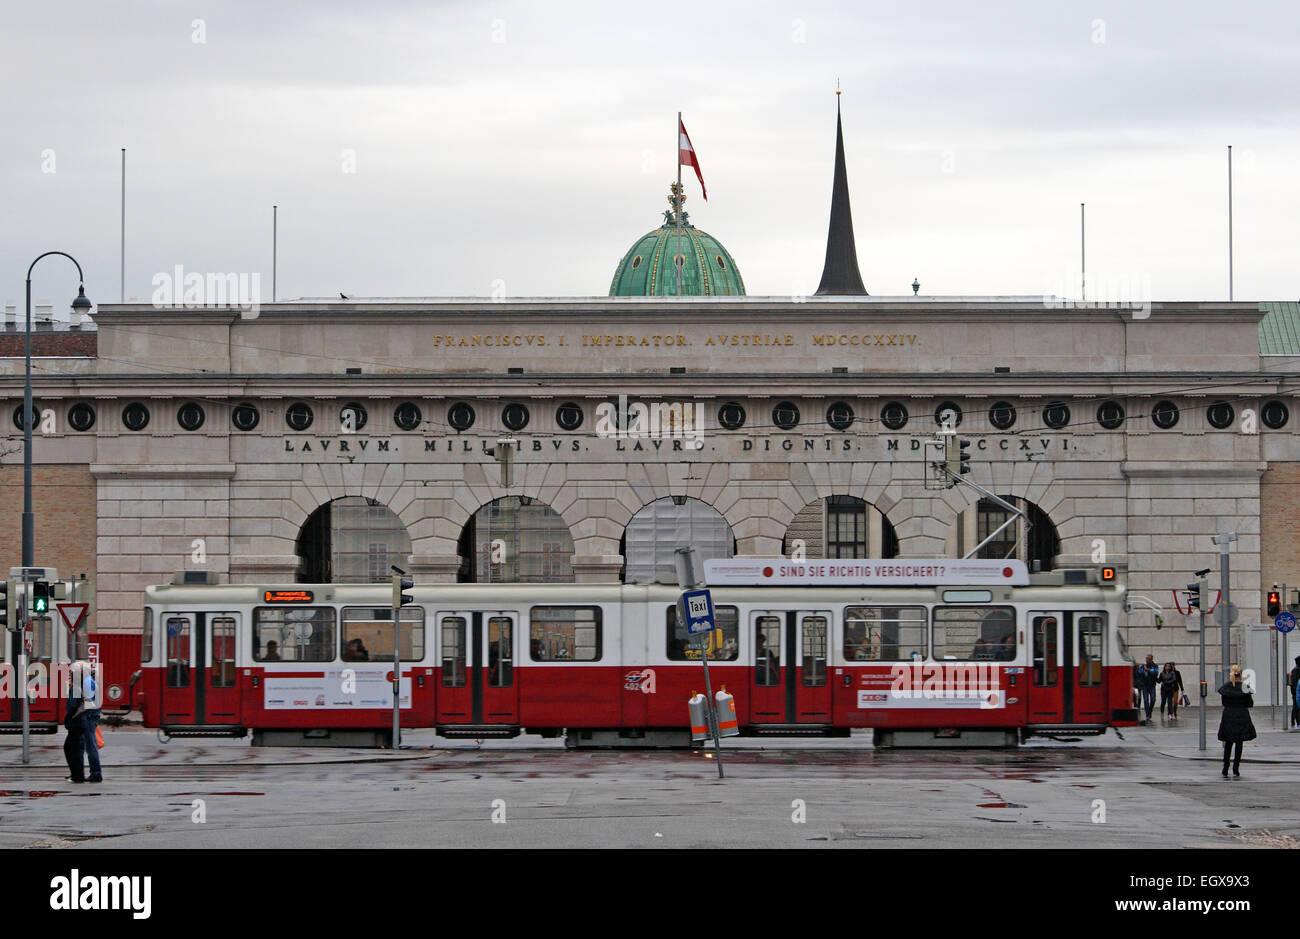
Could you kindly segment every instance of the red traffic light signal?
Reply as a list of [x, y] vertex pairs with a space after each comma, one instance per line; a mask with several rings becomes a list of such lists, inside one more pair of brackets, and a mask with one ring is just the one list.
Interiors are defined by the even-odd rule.
[[1276, 590], [1270, 590], [1267, 595], [1267, 615], [1271, 617], [1276, 617], [1281, 612], [1280, 593]]

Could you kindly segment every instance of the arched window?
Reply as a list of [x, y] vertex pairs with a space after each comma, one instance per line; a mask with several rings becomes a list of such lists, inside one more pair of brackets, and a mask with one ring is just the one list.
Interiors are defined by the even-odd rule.
[[334, 500], [319, 507], [302, 526], [297, 541], [297, 551], [300, 558], [298, 581], [304, 583], [381, 583], [390, 580], [390, 565], [405, 567], [411, 552], [411, 542], [403, 524], [392, 510], [372, 499], [356, 496], [349, 496]]
[[857, 497], [842, 495], [834, 495], [811, 502], [796, 515], [790, 524], [783, 540], [783, 554], [790, 556], [801, 544], [806, 558], [891, 558], [899, 555], [899, 542], [893, 526], [885, 515], [869, 503]]
[[622, 552], [625, 558], [624, 581], [628, 583], [649, 583], [675, 577], [675, 549], [680, 546], [695, 545], [702, 560], [733, 557], [735, 553], [735, 538], [730, 526], [717, 510], [698, 499], [683, 497], [665, 497], [642, 507], [629, 522], [624, 532]]
[[1002, 496], [1005, 501], [1024, 510], [1025, 516], [1003, 527], [1013, 514], [993, 500], [984, 498], [962, 517], [968, 521], [973, 514], [973, 531], [967, 531], [962, 539], [960, 555], [992, 536], [992, 540], [981, 548], [975, 556], [982, 559], [1018, 559], [1024, 561], [1032, 571], [1037, 561], [1043, 571], [1052, 570], [1060, 550], [1060, 540], [1054, 523], [1036, 504], [1013, 496]]
[[477, 510], [462, 530], [459, 551], [462, 558], [462, 567], [458, 579], [463, 582], [492, 583], [542, 583], [573, 582], [572, 558], [574, 551], [572, 536], [562, 518], [550, 506], [526, 496], [507, 496], [496, 499]]

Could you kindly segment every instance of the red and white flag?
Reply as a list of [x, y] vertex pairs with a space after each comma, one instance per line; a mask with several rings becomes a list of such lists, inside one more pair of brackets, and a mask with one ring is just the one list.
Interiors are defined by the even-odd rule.
[[694, 168], [702, 189], [703, 197], [707, 202], [707, 191], [705, 187], [699, 163], [690, 140], [683, 123], [679, 117], [679, 166], [690, 166]]

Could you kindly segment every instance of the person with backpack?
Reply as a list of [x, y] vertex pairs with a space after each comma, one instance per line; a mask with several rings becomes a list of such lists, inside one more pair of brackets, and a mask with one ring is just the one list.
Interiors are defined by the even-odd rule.
[[1222, 776], [1228, 778], [1229, 758], [1232, 754], [1233, 777], [1240, 777], [1239, 766], [1241, 760], [1243, 743], [1257, 737], [1248, 709], [1253, 706], [1253, 695], [1242, 688], [1242, 668], [1238, 665], [1232, 665], [1229, 680], [1218, 689], [1223, 707], [1223, 712], [1217, 736], [1224, 745]]

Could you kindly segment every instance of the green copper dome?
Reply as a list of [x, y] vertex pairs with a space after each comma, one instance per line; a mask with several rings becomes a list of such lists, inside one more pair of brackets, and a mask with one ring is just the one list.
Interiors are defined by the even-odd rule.
[[[729, 252], [712, 236], [689, 224], [689, 213], [681, 211], [680, 249], [674, 213], [671, 209], [664, 211], [664, 225], [640, 238], [621, 259], [611, 284], [609, 296], [678, 296], [675, 257], [683, 255], [681, 294], [685, 296], [732, 296], [745, 295], [743, 280]], [[673, 206], [677, 187], [675, 183], [668, 200]]]

